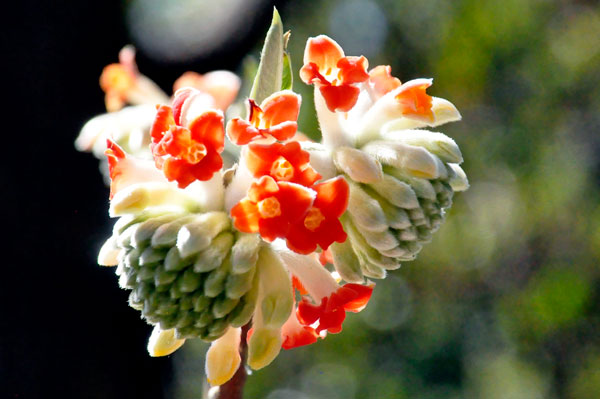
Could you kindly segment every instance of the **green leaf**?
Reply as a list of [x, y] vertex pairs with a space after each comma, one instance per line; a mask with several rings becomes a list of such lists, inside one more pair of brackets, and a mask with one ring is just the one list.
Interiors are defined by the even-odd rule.
[[282, 81], [281, 90], [292, 90], [293, 82], [293, 76], [292, 69], [291, 58], [287, 52], [284, 52], [283, 58], [283, 62]]
[[261, 54], [261, 58], [257, 73], [249, 97], [259, 104], [266, 98], [273, 93], [279, 91], [282, 86], [282, 74], [284, 54], [284, 46], [283, 27], [281, 19], [276, 9], [274, 8], [272, 23], [267, 33], [264, 45]]

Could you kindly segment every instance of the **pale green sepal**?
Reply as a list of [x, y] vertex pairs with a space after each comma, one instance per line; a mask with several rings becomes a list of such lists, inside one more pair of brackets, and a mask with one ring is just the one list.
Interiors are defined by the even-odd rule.
[[[392, 204], [385, 198], [378, 193], [370, 187], [364, 187], [365, 192], [373, 198], [377, 200], [383, 211], [386, 218], [388, 224], [391, 228], [398, 229], [402, 229], [413, 225], [406, 211], [403, 209]], [[417, 201], [416, 206], [420, 203]]]
[[344, 281], [351, 283], [362, 283], [364, 279], [361, 269], [359, 260], [353, 249], [349, 239], [344, 242], [340, 243], [335, 242], [329, 247], [333, 258], [333, 263], [337, 272]]
[[224, 232], [216, 237], [210, 244], [210, 245], [199, 254], [194, 264], [193, 268], [195, 272], [200, 273], [208, 272], [213, 270], [220, 266], [229, 252], [233, 244], [234, 238], [233, 234], [229, 232]]
[[288, 52], [284, 52], [283, 57], [283, 62], [282, 81], [281, 90], [292, 90], [293, 86], [293, 76], [292, 63], [291, 58]]
[[158, 228], [164, 224], [171, 222], [178, 218], [182, 216], [181, 214], [167, 214], [152, 218], [140, 223], [134, 234], [132, 235], [131, 239], [131, 243], [133, 247], [137, 248], [143, 246], [148, 245], [152, 237]]
[[370, 185], [371, 188], [393, 205], [402, 208], [408, 209], [419, 208], [419, 202], [417, 196], [410, 185], [397, 179], [392, 176], [386, 174], [381, 181], [376, 182]]
[[271, 248], [264, 246], [260, 250], [257, 268], [259, 283], [259, 298], [260, 318], [254, 321], [262, 326], [277, 327], [281, 327], [287, 320], [293, 307], [293, 298], [290, 277], [281, 260]]
[[230, 220], [226, 213], [217, 211], [201, 214], [192, 222], [185, 225], [179, 230], [177, 238], [177, 247], [184, 258], [201, 251], [208, 247], [215, 236], [224, 230], [230, 227]]
[[403, 172], [419, 178], [434, 179], [440, 177], [440, 173], [444, 173], [440, 169], [440, 164], [430, 152], [424, 148], [407, 144], [388, 141], [374, 141], [361, 148], [383, 164], [402, 169]]
[[249, 97], [259, 104], [270, 95], [280, 90], [282, 85], [283, 56], [284, 52], [283, 25], [279, 14], [274, 7], [272, 22], [266, 36], [264, 45], [261, 54], [261, 58], [251, 91]]
[[261, 369], [271, 363], [278, 355], [281, 349], [281, 328], [266, 328], [255, 328], [248, 345], [248, 365], [255, 370]]
[[360, 183], [372, 183], [380, 181], [383, 177], [383, 173], [381, 164], [378, 161], [368, 154], [360, 150], [349, 147], [343, 147], [336, 149], [333, 153], [333, 159], [337, 168], [347, 175], [353, 180]]
[[353, 218], [355, 222], [363, 228], [372, 231], [386, 231], [389, 227], [385, 215], [378, 202], [370, 196], [360, 187], [356, 184], [350, 183], [350, 192], [347, 210]]
[[410, 185], [411, 189], [416, 193], [417, 197], [422, 198], [428, 199], [433, 201], [437, 200], [437, 194], [435, 188], [429, 180], [414, 177], [404, 174], [399, 170], [394, 168], [385, 169], [385, 172]]
[[225, 287], [226, 297], [234, 299], [239, 298], [243, 296], [247, 292], [251, 289], [256, 269], [253, 267], [245, 273], [239, 274], [235, 274], [231, 273], [228, 275]]
[[157, 207], [167, 209], [177, 209], [192, 212], [199, 210], [199, 203], [192, 196], [170, 184], [164, 183], [153, 182], [136, 184], [125, 188], [116, 193], [111, 202], [109, 210], [110, 216], [113, 217], [128, 214], [133, 214], [141, 212], [149, 208]]
[[215, 318], [222, 318], [226, 316], [236, 307], [239, 302], [239, 298], [234, 299], [226, 297], [218, 297], [213, 304], [212, 309], [213, 314]]
[[453, 175], [448, 182], [452, 189], [457, 192], [466, 191], [470, 186], [465, 172], [459, 165], [455, 164], [448, 164], [454, 173], [454, 177]]
[[239, 233], [238, 237], [232, 249], [232, 274], [240, 274], [245, 273], [255, 266], [258, 259], [258, 253], [262, 241], [258, 234], [253, 234]]
[[181, 227], [185, 224], [192, 221], [197, 215], [189, 215], [189, 216], [180, 218], [166, 224], [164, 224], [157, 228], [152, 236], [151, 241], [151, 245], [156, 248], [163, 247], [170, 247], [175, 246], [177, 240], [177, 236]]
[[460, 149], [453, 139], [441, 133], [424, 130], [400, 130], [398, 131], [390, 131], [386, 132], [382, 135], [385, 140], [395, 141], [411, 145], [423, 147], [439, 157], [442, 161], [452, 163], [461, 163], [463, 159]]
[[210, 272], [208, 276], [204, 282], [204, 294], [208, 297], [212, 298], [216, 297], [224, 290], [225, 286], [225, 281], [231, 267], [230, 261], [230, 257], [226, 257], [226, 258], [221, 264], [218, 268]]
[[118, 265], [119, 261], [119, 254], [121, 250], [117, 245], [117, 236], [111, 236], [103, 245], [100, 250], [97, 261], [99, 265], [104, 266], [114, 266]]
[[360, 232], [363, 236], [369, 245], [379, 251], [384, 250], [389, 250], [399, 245], [399, 242], [389, 230], [386, 230], [382, 232], [374, 232], [366, 230], [360, 230]]
[[148, 343], [147, 349], [151, 357], [156, 357], [167, 356], [174, 352], [185, 343], [185, 339], [177, 339], [175, 336], [175, 329], [161, 330], [159, 326], [155, 326]]

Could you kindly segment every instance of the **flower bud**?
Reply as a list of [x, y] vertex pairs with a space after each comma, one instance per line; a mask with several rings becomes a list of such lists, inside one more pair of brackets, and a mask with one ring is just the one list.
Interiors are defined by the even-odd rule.
[[211, 345], [206, 355], [206, 361], [205, 365], [207, 378], [208, 382], [212, 385], [221, 385], [230, 380], [240, 366], [241, 358], [239, 351], [239, 347], [241, 339], [241, 328], [229, 328], [223, 336], [211, 343]]
[[167, 356], [173, 353], [185, 343], [185, 339], [177, 339], [175, 336], [175, 332], [173, 329], [165, 330], [161, 330], [159, 326], [155, 326], [149, 340], [147, 349], [151, 357], [156, 357]]
[[342, 147], [335, 150], [333, 154], [333, 159], [335, 164], [338, 169], [346, 174], [353, 180], [360, 183], [373, 183], [379, 181], [383, 178], [383, 174], [381, 164], [368, 154], [360, 150], [348, 147]]

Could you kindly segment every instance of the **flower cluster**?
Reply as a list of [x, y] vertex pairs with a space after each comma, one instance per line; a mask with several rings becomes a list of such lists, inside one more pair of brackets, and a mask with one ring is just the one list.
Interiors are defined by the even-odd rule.
[[[209, 383], [220, 386], [231, 378], [242, 362], [238, 348], [246, 338], [249, 366], [258, 370], [273, 361], [279, 351], [313, 343], [331, 333], [340, 333], [347, 312], [359, 312], [367, 305], [375, 285], [368, 278], [382, 278], [403, 260], [411, 260], [439, 226], [455, 192], [468, 188], [459, 148], [448, 136], [422, 129], [461, 118], [452, 103], [426, 94], [432, 79], [416, 79], [403, 83], [391, 74], [390, 66], [369, 67], [366, 57], [346, 56], [338, 43], [323, 35], [307, 40], [300, 80], [315, 87], [315, 104], [323, 141], [313, 142], [297, 131], [301, 99], [283, 79], [285, 42], [280, 19], [274, 16], [250, 98], [240, 100], [247, 105], [245, 116], [234, 113], [242, 107], [231, 107], [241, 84], [231, 72], [217, 71], [201, 75], [189, 71], [176, 81], [171, 99], [137, 69], [132, 48], [127, 47], [120, 53], [120, 63], [106, 66], [101, 78], [109, 113], [86, 123], [76, 143], [79, 149], [105, 152], [111, 187], [110, 216], [120, 217], [109, 240], [100, 251], [99, 264], [117, 266], [120, 286], [131, 290], [129, 301], [155, 329], [147, 347], [152, 356], [169, 355], [187, 339], [196, 337], [213, 342], [207, 354], [206, 369]], [[137, 118], [128, 110], [144, 105], [144, 117]]]

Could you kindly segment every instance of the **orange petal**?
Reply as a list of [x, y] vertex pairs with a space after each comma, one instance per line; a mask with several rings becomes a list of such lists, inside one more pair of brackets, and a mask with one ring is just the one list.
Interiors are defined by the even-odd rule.
[[234, 226], [240, 231], [248, 233], [257, 233], [259, 230], [259, 213], [256, 204], [247, 198], [244, 198], [231, 209], [231, 215], [234, 221]]
[[403, 115], [405, 115], [419, 118], [432, 123], [435, 118], [432, 109], [432, 97], [426, 94], [426, 89], [432, 85], [432, 79], [416, 79], [405, 83], [397, 90], [399, 90], [395, 97], [398, 102], [401, 106]]
[[349, 188], [348, 184], [342, 176], [338, 176], [321, 183], [317, 184], [312, 187], [317, 193], [314, 206], [320, 209], [323, 214], [327, 218], [337, 219], [344, 213], [347, 207], [349, 195]]
[[371, 70], [369, 73], [369, 82], [378, 96], [382, 96], [395, 89], [401, 86], [401, 81], [391, 75], [391, 66], [387, 65], [379, 65]]
[[224, 146], [224, 129], [223, 124], [224, 116], [220, 111], [210, 110], [204, 112], [189, 124], [189, 128], [191, 132], [191, 136], [192, 140], [199, 142], [219, 153], [223, 152]]
[[368, 61], [364, 56], [357, 57], [349, 56], [343, 58], [338, 61], [337, 66], [339, 69], [338, 76], [343, 84], [347, 84], [360, 83], [365, 81], [369, 78], [369, 74], [367, 73]]
[[332, 112], [338, 111], [345, 112], [349, 111], [356, 103], [361, 89], [351, 85], [342, 85], [340, 86], [324, 86], [320, 87], [320, 91], [327, 104], [328, 109]]
[[266, 98], [261, 105], [261, 108], [263, 113], [261, 120], [266, 128], [285, 122], [296, 122], [297, 120], [300, 108], [301, 100], [300, 96], [289, 90], [277, 92]]
[[297, 122], [287, 121], [288, 122], [283, 122], [276, 125], [268, 129], [268, 134], [269, 134], [276, 139], [280, 141], [290, 140], [296, 134], [297, 130]]
[[304, 64], [315, 63], [318, 67], [320, 71], [326, 71], [331, 68], [335, 68], [339, 59], [344, 57], [344, 52], [340, 45], [332, 39], [325, 35], [320, 35], [313, 38], [309, 38], [306, 45], [304, 56]]
[[319, 68], [317, 64], [313, 63], [307, 63], [301, 68], [299, 73], [302, 81], [307, 84], [315, 84], [330, 85], [330, 82], [319, 72]]
[[173, 115], [175, 121], [178, 125], [182, 125], [181, 120], [181, 114], [183, 105], [188, 98], [196, 91], [192, 88], [187, 87], [182, 89], [181, 89], [176, 92], [172, 101], [172, 105]]
[[111, 181], [111, 185], [110, 198], [111, 200], [115, 193], [115, 188], [113, 182], [117, 179], [121, 172], [118, 167], [119, 162], [125, 159], [126, 155], [122, 148], [113, 141], [107, 138], [107, 149], [105, 150], [105, 154], [107, 157], [109, 169], [109, 174]]
[[157, 107], [157, 113], [151, 128], [150, 132], [153, 143], [158, 143], [162, 138], [165, 132], [169, 130], [171, 126], [175, 125], [175, 121], [173, 115], [171, 107], [165, 105], [161, 105]]
[[253, 125], [249, 122], [245, 120], [238, 118], [234, 118], [228, 122], [226, 130], [227, 130], [227, 135], [231, 141], [233, 143], [237, 145], [244, 145], [256, 139], [264, 137], [263, 136], [260, 131]]
[[291, 312], [290, 316], [282, 327], [282, 349], [291, 349], [297, 347], [311, 344], [316, 342], [319, 336], [312, 327], [301, 325], [297, 318], [296, 312]]

